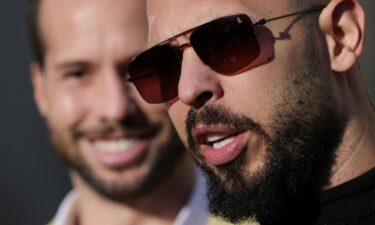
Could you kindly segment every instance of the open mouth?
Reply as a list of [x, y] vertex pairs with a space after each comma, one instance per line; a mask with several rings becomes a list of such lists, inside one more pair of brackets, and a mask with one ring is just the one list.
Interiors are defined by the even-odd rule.
[[246, 131], [216, 126], [198, 126], [192, 131], [200, 150], [208, 162], [216, 166], [226, 164], [230, 162], [236, 158], [245, 148], [247, 144], [248, 138], [248, 134]]
[[88, 154], [93, 155], [97, 162], [98, 162], [106, 167], [111, 168], [123, 168], [137, 163], [141, 159], [147, 155], [147, 151], [148, 147], [156, 137], [159, 133], [157, 128], [151, 128], [149, 129], [140, 131], [140, 130], [134, 131], [136, 130], [131, 131], [121, 130], [106, 134], [88, 134], [86, 137], [88, 141], [86, 142], [87, 146]]
[[100, 139], [94, 141], [93, 144], [96, 148], [108, 153], [116, 153], [129, 151], [129, 150], [133, 144], [134, 145], [136, 141], [136, 139], [129, 139], [101, 140]]
[[208, 135], [206, 139], [207, 144], [212, 146], [212, 148], [217, 149], [219, 149], [230, 143], [234, 140], [235, 136], [230, 136], [218, 134], [210, 134], [212, 135]]

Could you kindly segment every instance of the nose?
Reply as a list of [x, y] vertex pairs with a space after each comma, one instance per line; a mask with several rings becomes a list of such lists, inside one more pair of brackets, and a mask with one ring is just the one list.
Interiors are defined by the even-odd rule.
[[102, 79], [100, 79], [97, 92], [98, 94], [94, 97], [98, 99], [92, 102], [97, 105], [93, 107], [98, 114], [97, 116], [100, 120], [118, 122], [122, 120], [129, 115], [135, 113], [137, 107], [129, 94], [129, 90], [123, 77], [118, 74], [115, 70], [111, 71], [103, 72]]
[[218, 74], [215, 72], [202, 62], [192, 47], [189, 47], [184, 50], [181, 70], [181, 74], [178, 89], [178, 94], [179, 98], [183, 103], [191, 106], [195, 108], [199, 108], [205, 105], [215, 101], [221, 98], [224, 93], [223, 88], [218, 78]]

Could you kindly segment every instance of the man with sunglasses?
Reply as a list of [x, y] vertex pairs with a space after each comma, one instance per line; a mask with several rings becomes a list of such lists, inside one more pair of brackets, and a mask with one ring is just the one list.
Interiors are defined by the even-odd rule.
[[34, 55], [34, 61], [32, 65], [32, 79], [34, 87], [34, 96], [41, 115], [46, 119], [52, 142], [58, 153], [68, 167], [73, 189], [65, 198], [51, 224], [60, 225], [114, 225], [118, 224], [187, 225], [203, 225], [208, 223], [208, 215], [205, 197], [205, 184], [203, 178], [193, 164], [171, 123], [163, 105], [151, 105], [144, 102], [135, 89], [126, 83], [127, 68], [131, 58], [146, 47], [147, 33], [146, 8], [144, 1], [138, 0], [119, 1], [115, 0], [71, 0], [29, 0], [30, 37]]
[[362, 51], [364, 34], [364, 13], [359, 2], [355, 0], [239, 0], [224, 1], [212, 0], [148, 0], [149, 49], [137, 56], [129, 66], [129, 81], [133, 83], [145, 100], [151, 103], [166, 103], [169, 114], [180, 136], [195, 159], [206, 172], [209, 185], [208, 197], [211, 212], [232, 222], [246, 221], [254, 218], [264, 225], [305, 224], [375, 224], [375, 113], [362, 80], [358, 59]]

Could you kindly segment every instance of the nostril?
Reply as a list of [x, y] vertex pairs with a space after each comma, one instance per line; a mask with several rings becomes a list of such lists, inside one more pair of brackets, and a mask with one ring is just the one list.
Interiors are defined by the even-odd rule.
[[202, 93], [195, 99], [195, 101], [193, 105], [194, 108], [200, 108], [202, 106], [213, 97], [213, 93], [208, 91], [206, 91]]

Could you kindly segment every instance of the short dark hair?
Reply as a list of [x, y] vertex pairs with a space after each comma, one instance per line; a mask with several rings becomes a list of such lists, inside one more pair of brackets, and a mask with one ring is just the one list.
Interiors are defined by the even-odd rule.
[[45, 48], [42, 37], [39, 24], [39, 12], [41, 0], [28, 0], [27, 5], [27, 17], [28, 29], [29, 41], [31, 49], [32, 56], [32, 60], [42, 66], [44, 66]]

